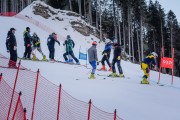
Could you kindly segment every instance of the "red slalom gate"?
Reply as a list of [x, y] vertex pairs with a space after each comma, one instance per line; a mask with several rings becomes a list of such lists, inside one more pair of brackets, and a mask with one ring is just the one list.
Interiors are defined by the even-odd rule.
[[164, 57], [164, 48], [162, 48], [161, 57], [160, 65], [159, 74], [158, 85], [160, 82], [160, 77], [161, 69], [164, 68], [168, 68], [172, 70], [172, 78], [171, 85], [173, 85], [173, 81], [174, 71], [174, 47], [172, 50], [172, 58]]
[[[116, 111], [113, 113], [109, 113], [102, 110], [96, 107], [92, 104], [92, 100], [88, 105], [88, 103], [81, 101], [73, 97], [65, 91], [63, 90], [61, 85], [59, 86], [55, 85], [40, 75], [39, 72], [33, 72], [29, 70], [22, 70], [20, 69], [16, 86], [16, 91], [21, 91], [23, 92], [23, 96], [21, 96], [21, 98], [23, 105], [26, 109], [22, 109], [24, 118], [26, 118], [26, 110], [27, 112], [27, 119], [38, 120], [55, 120], [53, 119], [60, 120], [88, 120], [86, 119], [93, 120], [122, 120], [122, 118], [121, 118], [116, 115]], [[0, 71], [3, 73], [5, 78], [8, 79], [8, 84], [13, 87], [14, 85], [14, 79], [17, 75], [17, 70], [15, 69], [11, 69], [0, 67]], [[0, 66], [6, 66], [7, 63], [8, 65], [8, 59], [0, 55]], [[15, 106], [13, 102], [11, 113], [14, 112], [14, 111]], [[17, 94], [16, 99], [14, 97], [13, 101], [17, 102]], [[15, 116], [16, 117], [17, 116], [17, 112]], [[12, 116], [12, 114], [9, 115]]]

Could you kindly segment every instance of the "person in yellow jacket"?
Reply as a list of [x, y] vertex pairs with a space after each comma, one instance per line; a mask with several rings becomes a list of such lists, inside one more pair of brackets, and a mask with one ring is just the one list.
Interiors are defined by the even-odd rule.
[[153, 52], [145, 58], [144, 59], [141, 64], [141, 67], [144, 73], [143, 80], [142, 79], [141, 84], [149, 84], [148, 77], [149, 77], [149, 73], [150, 71], [149, 66], [152, 65], [155, 71], [157, 69], [156, 65], [156, 61], [155, 60], [158, 56], [158, 54], [154, 52]]
[[32, 40], [33, 45], [32, 48], [32, 53], [33, 57], [32, 60], [38, 60], [35, 54], [35, 51], [36, 49], [42, 54], [43, 58], [42, 60], [47, 60], [46, 57], [42, 51], [40, 44], [40, 39], [36, 33], [33, 33]]

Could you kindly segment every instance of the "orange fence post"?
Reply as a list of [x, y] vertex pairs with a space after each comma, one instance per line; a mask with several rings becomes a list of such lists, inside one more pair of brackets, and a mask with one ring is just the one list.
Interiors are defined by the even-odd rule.
[[21, 59], [18, 64], [18, 67], [15, 80], [12, 94], [9, 108], [8, 113], [7, 120], [9, 120], [10, 113], [13, 99], [14, 94], [15, 90], [18, 77], [20, 67], [21, 61]]
[[88, 120], [90, 120], [91, 107], [92, 103], [90, 98], [89, 104], [88, 115]]
[[116, 120], [116, 110], [115, 108], [114, 115], [114, 120]]
[[20, 92], [19, 93], [18, 100], [17, 101], [14, 112], [12, 119], [13, 120], [15, 119], [15, 117], [17, 110], [20, 100], [20, 96], [23, 94]]
[[36, 84], [34, 94], [33, 106], [32, 110], [31, 119], [32, 120], [34, 119], [34, 111], [36, 99], [36, 96], [38, 84], [39, 74], [40, 73], [38, 68], [36, 79]]
[[24, 108], [24, 120], [26, 120], [26, 108]]
[[59, 120], [60, 107], [61, 94], [62, 87], [60, 83], [59, 89], [58, 98], [58, 105], [57, 116], [57, 120]]

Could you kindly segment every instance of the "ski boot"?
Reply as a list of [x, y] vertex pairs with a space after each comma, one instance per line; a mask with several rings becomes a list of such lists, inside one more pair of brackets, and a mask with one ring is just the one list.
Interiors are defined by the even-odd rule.
[[102, 68], [99, 70], [106, 71], [105, 65], [102, 65]]
[[43, 59], [41, 60], [46, 61], [47, 61], [45, 54], [44, 56], [43, 54]]
[[91, 72], [90, 79], [95, 79], [94, 73], [93, 75]]
[[143, 78], [143, 81], [142, 79], [141, 84], [149, 84], [149, 80], [148, 82], [147, 78]]
[[112, 72], [112, 67], [110, 67], [108, 71]]
[[38, 60], [36, 56], [34, 55], [33, 54], [32, 60], [36, 60], [34, 61]]
[[118, 77], [120, 76], [115, 73], [112, 73], [107, 77]]
[[124, 74], [120, 74], [119, 77], [124, 78], [125, 77]]
[[76, 65], [80, 65], [80, 62], [77, 62]]

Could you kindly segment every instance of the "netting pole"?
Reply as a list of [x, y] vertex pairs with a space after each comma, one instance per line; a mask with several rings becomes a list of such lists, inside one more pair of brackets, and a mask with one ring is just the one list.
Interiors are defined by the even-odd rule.
[[58, 105], [57, 116], [57, 120], [59, 120], [60, 107], [61, 94], [62, 87], [60, 83], [59, 89], [58, 98]]
[[173, 81], [174, 71], [174, 48], [172, 48], [172, 57], [173, 61], [172, 72], [172, 78], [171, 85], [173, 85]]
[[0, 82], [1, 84], [2, 76], [2, 72], [0, 75]]
[[23, 94], [20, 92], [19, 93], [18, 100], [17, 101], [14, 112], [12, 119], [13, 120], [15, 119], [15, 117], [17, 110], [20, 100], [20, 96]]
[[40, 73], [38, 68], [36, 79], [36, 84], [34, 94], [33, 106], [32, 110], [31, 119], [32, 120], [34, 119], [34, 111], [36, 99], [36, 96], [38, 84], [39, 74]]
[[9, 108], [8, 113], [7, 120], [9, 120], [10, 113], [13, 99], [14, 94], [15, 90], [18, 77], [20, 67], [21, 61], [21, 59], [18, 64], [18, 67], [15, 80], [12, 94]]
[[90, 120], [91, 107], [92, 103], [90, 98], [89, 104], [88, 115], [88, 120]]
[[26, 120], [26, 108], [24, 108], [24, 120]]
[[116, 120], [116, 110], [115, 108], [114, 115], [114, 120]]

